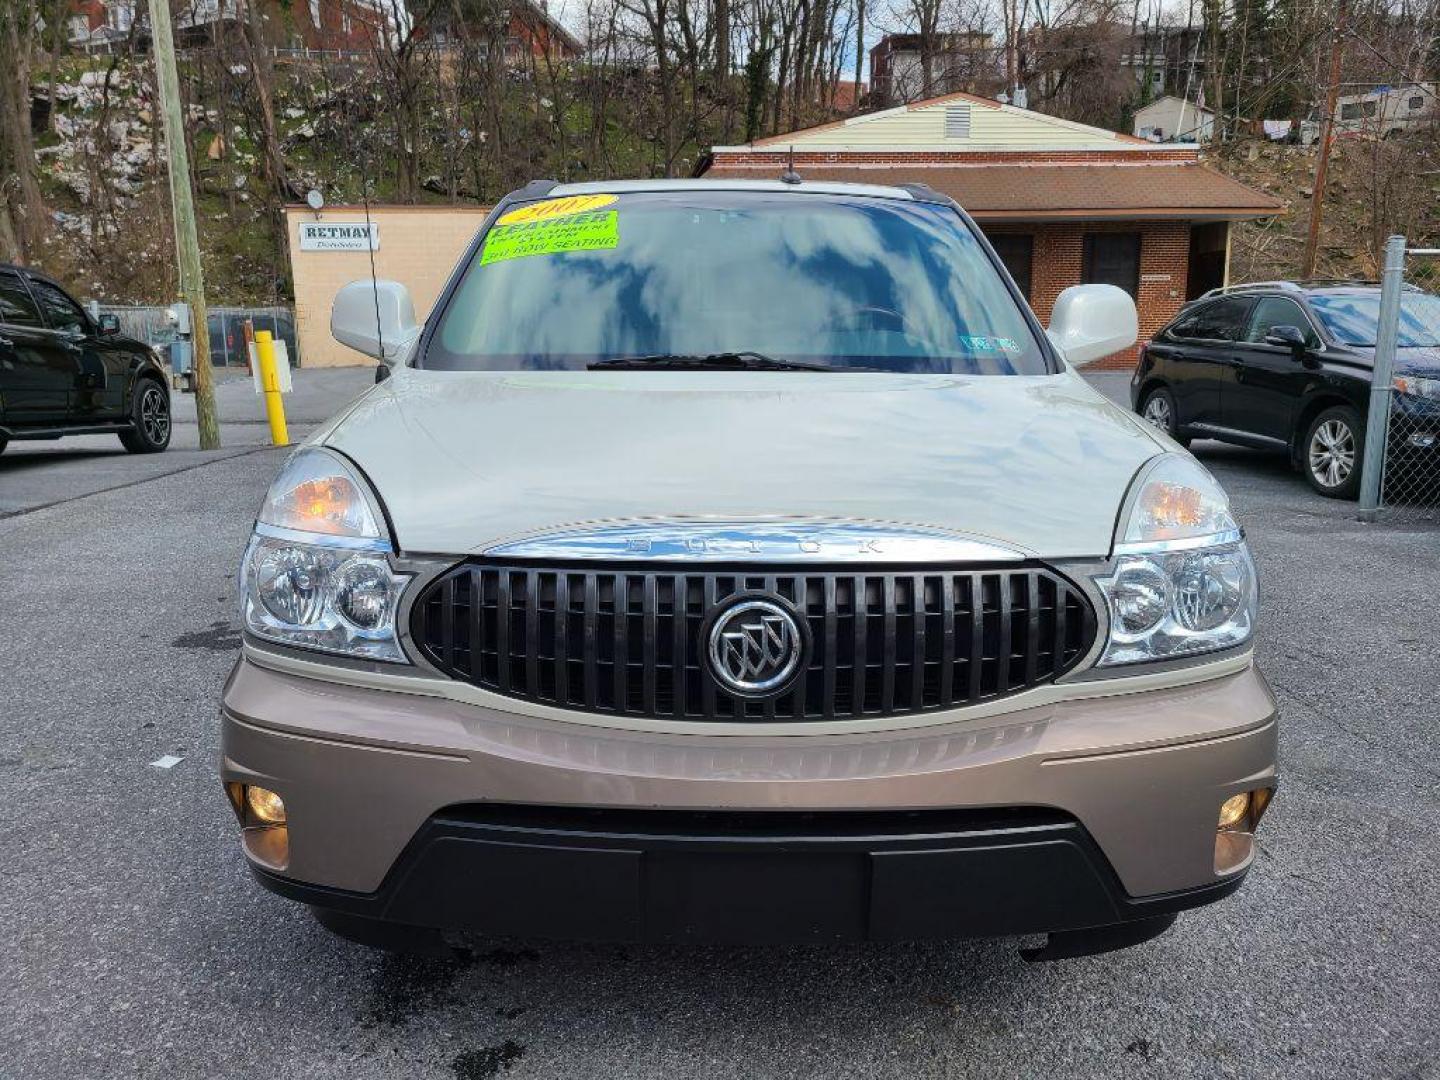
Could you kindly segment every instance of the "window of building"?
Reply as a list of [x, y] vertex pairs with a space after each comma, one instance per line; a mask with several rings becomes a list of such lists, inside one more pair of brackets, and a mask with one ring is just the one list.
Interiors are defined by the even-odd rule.
[[1110, 284], [1122, 288], [1134, 298], [1138, 298], [1140, 265], [1141, 235], [1137, 232], [1086, 233], [1083, 242], [1082, 283]]
[[1424, 108], [1424, 99], [1423, 95], [1416, 95], [1410, 97], [1408, 101], [1408, 108], [1412, 111], [1418, 111]]
[[1034, 239], [1032, 234], [1002, 233], [988, 237], [998, 256], [1022, 293], [1028, 301], [1031, 295], [1031, 287]]

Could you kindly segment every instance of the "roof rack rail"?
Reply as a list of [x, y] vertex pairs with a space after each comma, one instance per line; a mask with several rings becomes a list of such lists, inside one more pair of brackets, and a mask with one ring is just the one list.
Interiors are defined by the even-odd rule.
[[[1308, 288], [1341, 287], [1380, 287], [1382, 282], [1371, 280], [1332, 278], [1313, 278], [1311, 279], [1259, 281], [1215, 288], [1204, 293], [1196, 299], [1203, 299], [1215, 296], [1254, 291], [1276, 290], [1291, 292], [1302, 292]], [[1419, 286], [1406, 281], [1402, 287], [1409, 292], [1424, 291]]]
[[1214, 288], [1202, 294], [1201, 299], [1213, 296], [1226, 295], [1233, 293], [1268, 289], [1298, 292], [1302, 291], [1301, 286], [1294, 281], [1282, 280], [1274, 280], [1238, 284]]

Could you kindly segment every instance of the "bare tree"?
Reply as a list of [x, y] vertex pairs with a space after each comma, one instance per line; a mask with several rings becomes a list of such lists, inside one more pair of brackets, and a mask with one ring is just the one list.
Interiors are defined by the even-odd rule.
[[5, 162], [4, 174], [0, 174], [0, 241], [5, 255], [13, 261], [22, 261], [34, 255], [45, 235], [45, 208], [39, 185], [31, 125], [32, 75], [39, 11], [35, 0], [7, 0], [0, 7], [0, 51], [9, 57], [6, 76], [0, 83], [0, 159]]

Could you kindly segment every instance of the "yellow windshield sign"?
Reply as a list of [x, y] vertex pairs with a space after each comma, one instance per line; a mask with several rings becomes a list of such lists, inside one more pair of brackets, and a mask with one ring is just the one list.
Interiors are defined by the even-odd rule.
[[537, 255], [613, 249], [619, 245], [618, 211], [593, 210], [586, 212], [573, 212], [564, 217], [538, 220], [529, 220], [513, 224], [497, 224], [487, 233], [480, 261], [482, 266], [495, 262]]
[[546, 200], [517, 208], [502, 215], [496, 225], [509, 225], [560, 218], [594, 210], [613, 204], [619, 197], [613, 194], [575, 196]]

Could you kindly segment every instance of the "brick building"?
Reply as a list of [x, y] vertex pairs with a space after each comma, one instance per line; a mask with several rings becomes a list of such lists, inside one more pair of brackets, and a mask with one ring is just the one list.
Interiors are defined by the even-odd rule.
[[490, 37], [500, 38], [490, 21], [498, 17], [504, 23], [503, 48], [507, 66], [520, 66], [547, 57], [553, 62], [567, 62], [579, 58], [584, 45], [549, 12], [548, 0], [514, 0], [504, 5], [477, 4], [472, 0], [456, 0], [454, 4], [437, 9], [432, 18], [429, 35], [438, 45], [472, 38], [483, 41]]
[[874, 102], [882, 108], [940, 94], [949, 94], [963, 90], [982, 91], [1003, 85], [1001, 56], [990, 33], [981, 31], [935, 33], [931, 47], [929, 79], [926, 79], [922, 37], [918, 34], [887, 34], [869, 51]]
[[[958, 93], [736, 146], [715, 148], [701, 161], [696, 174], [719, 178], [774, 178], [792, 155], [801, 178], [881, 184], [922, 183], [955, 199], [982, 227], [1043, 323], [1048, 321], [1055, 298], [1067, 286], [1089, 282], [1114, 283], [1136, 298], [1142, 342], [1170, 320], [1186, 301], [1228, 281], [1229, 229], [1232, 221], [1275, 215], [1284, 205], [1200, 163], [1197, 148], [1155, 143]], [[1133, 350], [1103, 362], [1117, 368], [1133, 363]]]

